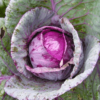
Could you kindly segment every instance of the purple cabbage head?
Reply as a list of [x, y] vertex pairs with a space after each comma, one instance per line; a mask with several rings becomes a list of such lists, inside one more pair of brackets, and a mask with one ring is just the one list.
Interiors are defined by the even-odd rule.
[[[38, 68], [40, 71], [42, 67], [42, 70], [46, 68], [55, 68], [59, 69], [59, 71], [57, 72], [49, 72], [49, 75], [48, 73], [49, 69], [48, 70], [46, 73], [41, 73], [41, 75], [39, 75], [39, 77], [52, 80], [61, 80], [66, 78], [69, 77], [69, 72], [72, 71], [73, 65], [74, 64], [70, 64], [70, 59], [71, 61], [73, 57], [74, 47], [73, 38], [71, 34], [67, 32], [60, 28], [52, 26], [47, 26], [40, 28], [36, 30], [31, 34], [36, 34], [36, 36], [34, 37], [31, 35], [29, 38], [29, 55], [31, 63], [33, 68]], [[64, 70], [60, 70], [60, 68], [65, 64], [67, 64], [65, 63], [69, 62], [65, 69]], [[38, 74], [34, 74], [37, 76], [38, 76]], [[26, 67], [27, 69], [30, 67]], [[53, 74], [53, 78], [52, 76]]]
[[[11, 51], [12, 59], [14, 60], [17, 70], [24, 75], [28, 77], [31, 77], [31, 75], [34, 75], [40, 78], [45, 79], [58, 81], [56, 80], [63, 80], [67, 78], [71, 78], [75, 76], [79, 71], [83, 63], [83, 52], [81, 40], [80, 40], [77, 32], [67, 18], [59, 18], [55, 21], [55, 17], [53, 12], [45, 8], [36, 8], [29, 11], [22, 17], [22, 18], [16, 27], [12, 36], [11, 45]], [[35, 15], [38, 13], [39, 14], [38, 17], [39, 15], [38, 19]], [[46, 15], [41, 15], [42, 13], [46, 13]], [[57, 23], [54, 22], [56, 22], [57, 20]], [[27, 16], [28, 14], [28, 18]], [[45, 26], [44, 24], [45, 22]]]

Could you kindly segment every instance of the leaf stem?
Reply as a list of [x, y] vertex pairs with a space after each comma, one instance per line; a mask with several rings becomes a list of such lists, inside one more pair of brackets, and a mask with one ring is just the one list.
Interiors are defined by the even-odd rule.
[[72, 2], [73, 1], [75, 0], [72, 0], [72, 1], [66, 3], [58, 7], [60, 8], [57, 9], [57, 13], [61, 7], [67, 5], [67, 4]]
[[78, 17], [74, 17], [68, 20], [71, 20], [83, 17], [89, 14], [89, 12], [87, 12], [87, 13], [83, 15]]
[[51, 1], [52, 9], [55, 13], [56, 5], [56, 4], [54, 0], [49, 0]]
[[58, 0], [60, 1], [56, 2], [56, 5], [60, 3], [62, 0]]
[[69, 9], [64, 13], [59, 17], [61, 18], [70, 11], [74, 8], [81, 4], [83, 0], [81, 0], [78, 4], [73, 7], [72, 7]]

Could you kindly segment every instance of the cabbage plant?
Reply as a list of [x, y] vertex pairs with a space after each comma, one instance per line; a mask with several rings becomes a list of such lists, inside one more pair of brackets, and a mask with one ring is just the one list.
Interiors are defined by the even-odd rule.
[[[52, 99], [59, 100], [60, 96], [71, 90], [80, 84], [83, 84], [85, 79], [91, 74], [96, 66], [98, 71], [98, 75], [100, 75], [99, 68], [99, 62], [97, 63], [99, 57], [100, 47], [99, 38], [100, 40], [99, 32], [96, 28], [97, 22], [93, 23], [94, 22], [94, 17], [99, 17], [94, 14], [94, 12], [96, 13], [95, 9], [98, 9], [98, 3], [94, 0], [87, 1], [85, 0], [67, 0], [69, 1], [63, 0], [47, 0], [49, 1], [41, 0], [11, 0], [7, 6], [5, 13], [5, 18], [0, 18], [0, 24], [1, 24], [0, 28], [1, 33], [0, 34], [1, 46], [0, 44], [1, 50], [0, 58], [1, 64], [0, 68], [3, 64], [9, 69], [5, 72], [6, 69], [1, 68], [1, 72], [0, 83], [4, 85], [4, 90], [1, 94], [3, 95], [3, 99], [6, 98], [6, 93], [10, 96], [19, 100], [54, 100]], [[93, 100], [96, 98], [93, 93]], [[64, 100], [68, 100], [67, 96]], [[91, 7], [88, 6], [91, 4]], [[92, 18], [93, 21], [91, 22]]]

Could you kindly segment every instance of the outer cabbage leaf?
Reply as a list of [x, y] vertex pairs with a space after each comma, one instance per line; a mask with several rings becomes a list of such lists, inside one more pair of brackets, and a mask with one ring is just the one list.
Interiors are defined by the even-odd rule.
[[[6, 15], [5, 19], [6, 17], [6, 22], [5, 23], [7, 28], [7, 32], [12, 34], [15, 27], [24, 13], [38, 6], [38, 7], [42, 7], [40, 6], [49, 8], [46, 4], [48, 3], [44, 1], [46, 0], [10, 0], [10, 2], [6, 10]], [[50, 2], [49, 3], [50, 5]]]
[[[5, 65], [0, 58], [0, 70], [2, 74], [5, 74], [9, 72]], [[0, 41], [0, 57], [2, 57], [6, 59], [8, 57], [6, 51], [5, 53], [1, 44], [1, 39]], [[5, 19], [4, 18], [0, 18], [0, 38], [0, 40], [2, 35], [1, 34], [3, 34], [4, 35], [1, 30], [1, 28], [4, 29], [5, 25], [5, 20], [4, 22]], [[7, 39], [8, 41], [7, 37], [6, 40], [7, 42], [4, 43], [6, 44], [8, 42]], [[8, 45], [9, 44], [7, 44], [7, 45]]]
[[92, 36], [87, 36], [85, 41], [86, 48], [85, 49], [85, 59], [83, 69], [80, 74], [75, 77], [76, 78], [71, 79], [67, 79], [63, 82], [55, 82], [46, 80], [42, 80], [38, 78], [36, 78], [30, 79], [30, 80], [22, 76], [20, 78], [15, 76], [14, 76], [9, 80], [8, 81], [5, 86], [5, 88], [4, 88], [6, 93], [13, 97], [18, 99], [22, 99], [26, 100], [28, 99], [39, 100], [43, 100], [47, 99], [51, 100], [56, 97], [57, 97], [62, 94], [63, 94], [79, 84], [81, 84], [83, 80], [85, 80], [92, 72], [95, 66], [98, 59], [100, 49], [100, 45], [98, 41], [98, 39], [97, 39]]
[[74, 45], [75, 45], [75, 49], [73, 59], [74, 63], [74, 67], [72, 72], [71, 73], [70, 77], [71, 79], [74, 75], [78, 74], [77, 73], [81, 68], [83, 64], [83, 60], [84, 56], [83, 51], [83, 47], [80, 39], [77, 32], [74, 28], [72, 24], [71, 24], [67, 18], [64, 17], [60, 19], [60, 21], [62, 29], [63, 29], [71, 33], [72, 33]]
[[[12, 34], [15, 27], [24, 13], [31, 9], [36, 7], [39, 6], [45, 7], [49, 9], [52, 9], [52, 5], [50, 4], [53, 4], [49, 1], [56, 1], [52, 3], [55, 3], [56, 8], [55, 6], [56, 11], [55, 12], [61, 16], [63, 15], [69, 19], [70, 19], [73, 25], [75, 25], [76, 30], [77, 30], [82, 38], [85, 34], [82, 33], [86, 33], [86, 28], [88, 25], [85, 20], [86, 20], [87, 16], [91, 13], [88, 12], [93, 11], [90, 9], [95, 8], [96, 10], [94, 3], [94, 2], [98, 2], [94, 0], [79, 0], [81, 1], [77, 0], [46, 0], [48, 1], [42, 0], [30, 0], [30, 3], [29, 0], [16, 0], [18, 1], [11, 0], [6, 10], [6, 22], [7, 32]], [[67, 11], [67, 12], [65, 15], [64, 13]]]
[[[56, 0], [57, 3], [58, 1], [57, 6], [57, 8], [56, 6], [58, 12], [57, 13], [62, 16], [62, 15], [68, 18], [69, 20], [70, 18], [71, 23], [74, 25], [80, 36], [82, 39], [87, 33], [88, 30], [88, 33], [94, 36], [95, 36], [100, 39], [100, 33], [98, 32], [99, 28], [98, 28], [100, 24], [98, 20], [97, 22], [97, 18], [99, 21], [99, 11], [100, 13], [99, 9], [100, 1], [98, 0]], [[96, 35], [95, 33], [96, 31]]]
[[89, 34], [93, 35], [99, 39], [100, 39], [100, 27], [99, 29], [100, 25], [100, 8], [99, 10], [100, 4], [100, 0], [96, 0], [94, 4], [93, 5], [94, 9], [90, 12], [90, 14], [87, 18], [87, 22], [89, 23], [90, 27], [88, 25], [86, 28], [86, 32]]
[[[4, 19], [2, 18], [0, 18], [0, 65], [0, 70], [2, 74], [11, 74], [9, 71], [9, 69], [16, 73], [17, 70], [16, 69], [14, 66], [15, 66], [12, 60], [10, 53], [10, 41], [11, 37], [10, 37], [8, 33], [7, 35], [6, 29], [4, 23]], [[1, 28], [2, 28], [2, 29], [4, 33], [2, 33]], [[1, 34], [5, 35], [3, 37]]]
[[97, 68], [95, 68], [92, 74], [84, 81], [83, 82], [83, 83], [72, 89], [61, 96], [61, 98], [63, 98], [65, 100], [100, 100], [100, 87], [99, 89], [100, 83], [100, 78], [99, 80], [100, 77], [98, 75]]

